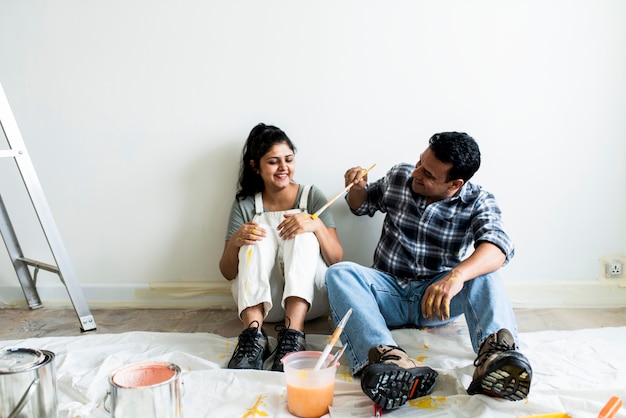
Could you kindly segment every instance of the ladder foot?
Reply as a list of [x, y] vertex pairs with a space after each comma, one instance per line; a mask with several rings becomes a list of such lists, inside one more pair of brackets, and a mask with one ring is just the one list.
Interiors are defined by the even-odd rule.
[[96, 329], [96, 324], [94, 319], [92, 315], [86, 315], [88, 316], [84, 316], [80, 317], [81, 326], [81, 330], [82, 332], [86, 332], [91, 331]]

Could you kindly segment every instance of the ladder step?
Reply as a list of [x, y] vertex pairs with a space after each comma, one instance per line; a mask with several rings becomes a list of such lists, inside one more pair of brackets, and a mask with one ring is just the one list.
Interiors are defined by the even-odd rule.
[[28, 265], [58, 274], [60, 273], [60, 271], [58, 267], [54, 265], [42, 262], [28, 258], [22, 257], [18, 257], [17, 259]]

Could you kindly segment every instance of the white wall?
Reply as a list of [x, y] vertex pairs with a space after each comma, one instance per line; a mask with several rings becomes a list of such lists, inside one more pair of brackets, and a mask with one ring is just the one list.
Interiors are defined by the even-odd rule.
[[[544, 282], [597, 280], [600, 257], [610, 253], [626, 253], [626, 25], [626, 3], [620, 0], [503, 2], [499, 1], [287, 1], [23, 0], [0, 2], [0, 81], [7, 95], [83, 288], [111, 287], [122, 299], [123, 288], [159, 282], [223, 282], [218, 269], [228, 212], [234, 194], [241, 146], [253, 125], [261, 121], [282, 127], [299, 148], [297, 182], [318, 184], [330, 198], [343, 187], [343, 173], [349, 166], [378, 164], [371, 175], [376, 178], [397, 161], [415, 162], [433, 132], [462, 129], [477, 138], [485, 161], [475, 180], [496, 194], [517, 247], [517, 257], [503, 272], [508, 282], [527, 288]], [[0, 160], [1, 189], [27, 256], [50, 261], [47, 247], [36, 227], [12, 163]], [[341, 201], [332, 207], [348, 259], [369, 264], [382, 218], [353, 218]], [[19, 286], [5, 250], [0, 258], [0, 300], [22, 298], [8, 291]], [[58, 286], [56, 275], [40, 273], [39, 286]]]

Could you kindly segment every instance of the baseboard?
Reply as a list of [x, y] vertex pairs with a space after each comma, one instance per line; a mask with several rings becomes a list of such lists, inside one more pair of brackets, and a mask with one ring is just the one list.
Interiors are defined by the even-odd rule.
[[[235, 308], [235, 303], [230, 289], [231, 283], [224, 281], [185, 281], [176, 282], [93, 284], [82, 284], [81, 288], [85, 301], [92, 308]], [[59, 307], [66, 306], [72, 307], [72, 303], [65, 287], [61, 283], [36, 286], [43, 305]], [[0, 302], [12, 306], [27, 305], [23, 292], [19, 284], [13, 285], [0, 285]]]
[[597, 280], [579, 281], [552, 281], [540, 282], [536, 281], [520, 282], [506, 282], [506, 288], [514, 308], [617, 308], [626, 307], [626, 283], [619, 281], [611, 281]]
[[[230, 288], [231, 284], [226, 281], [185, 281], [180, 282], [131, 283], [127, 284], [82, 284], [81, 289], [85, 300], [90, 307], [122, 308], [126, 307], [141, 308], [231, 308], [235, 307]], [[618, 281], [596, 281], [588, 281], [506, 282], [506, 286], [511, 302], [515, 308], [611, 308], [626, 307], [626, 284]], [[71, 301], [64, 286], [60, 283], [37, 286], [43, 306], [71, 306]], [[17, 283], [13, 285], [0, 284], [0, 302], [6, 305], [17, 306], [27, 305], [21, 287]]]

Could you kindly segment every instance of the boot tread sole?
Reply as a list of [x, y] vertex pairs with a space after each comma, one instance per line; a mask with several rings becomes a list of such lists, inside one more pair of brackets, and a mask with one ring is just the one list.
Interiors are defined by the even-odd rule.
[[405, 369], [398, 366], [381, 363], [376, 363], [367, 367], [364, 371], [361, 377], [361, 385], [363, 390], [373, 401], [386, 410], [396, 409], [404, 404], [410, 399], [414, 399], [428, 394], [432, 391], [438, 373], [434, 370], [427, 366], [408, 369]]
[[525, 399], [528, 395], [530, 389], [531, 379], [531, 375], [528, 369], [522, 365], [506, 365], [490, 371], [480, 378], [473, 381], [468, 390], [469, 394], [483, 393], [490, 396], [506, 399], [512, 401], [517, 401]]

